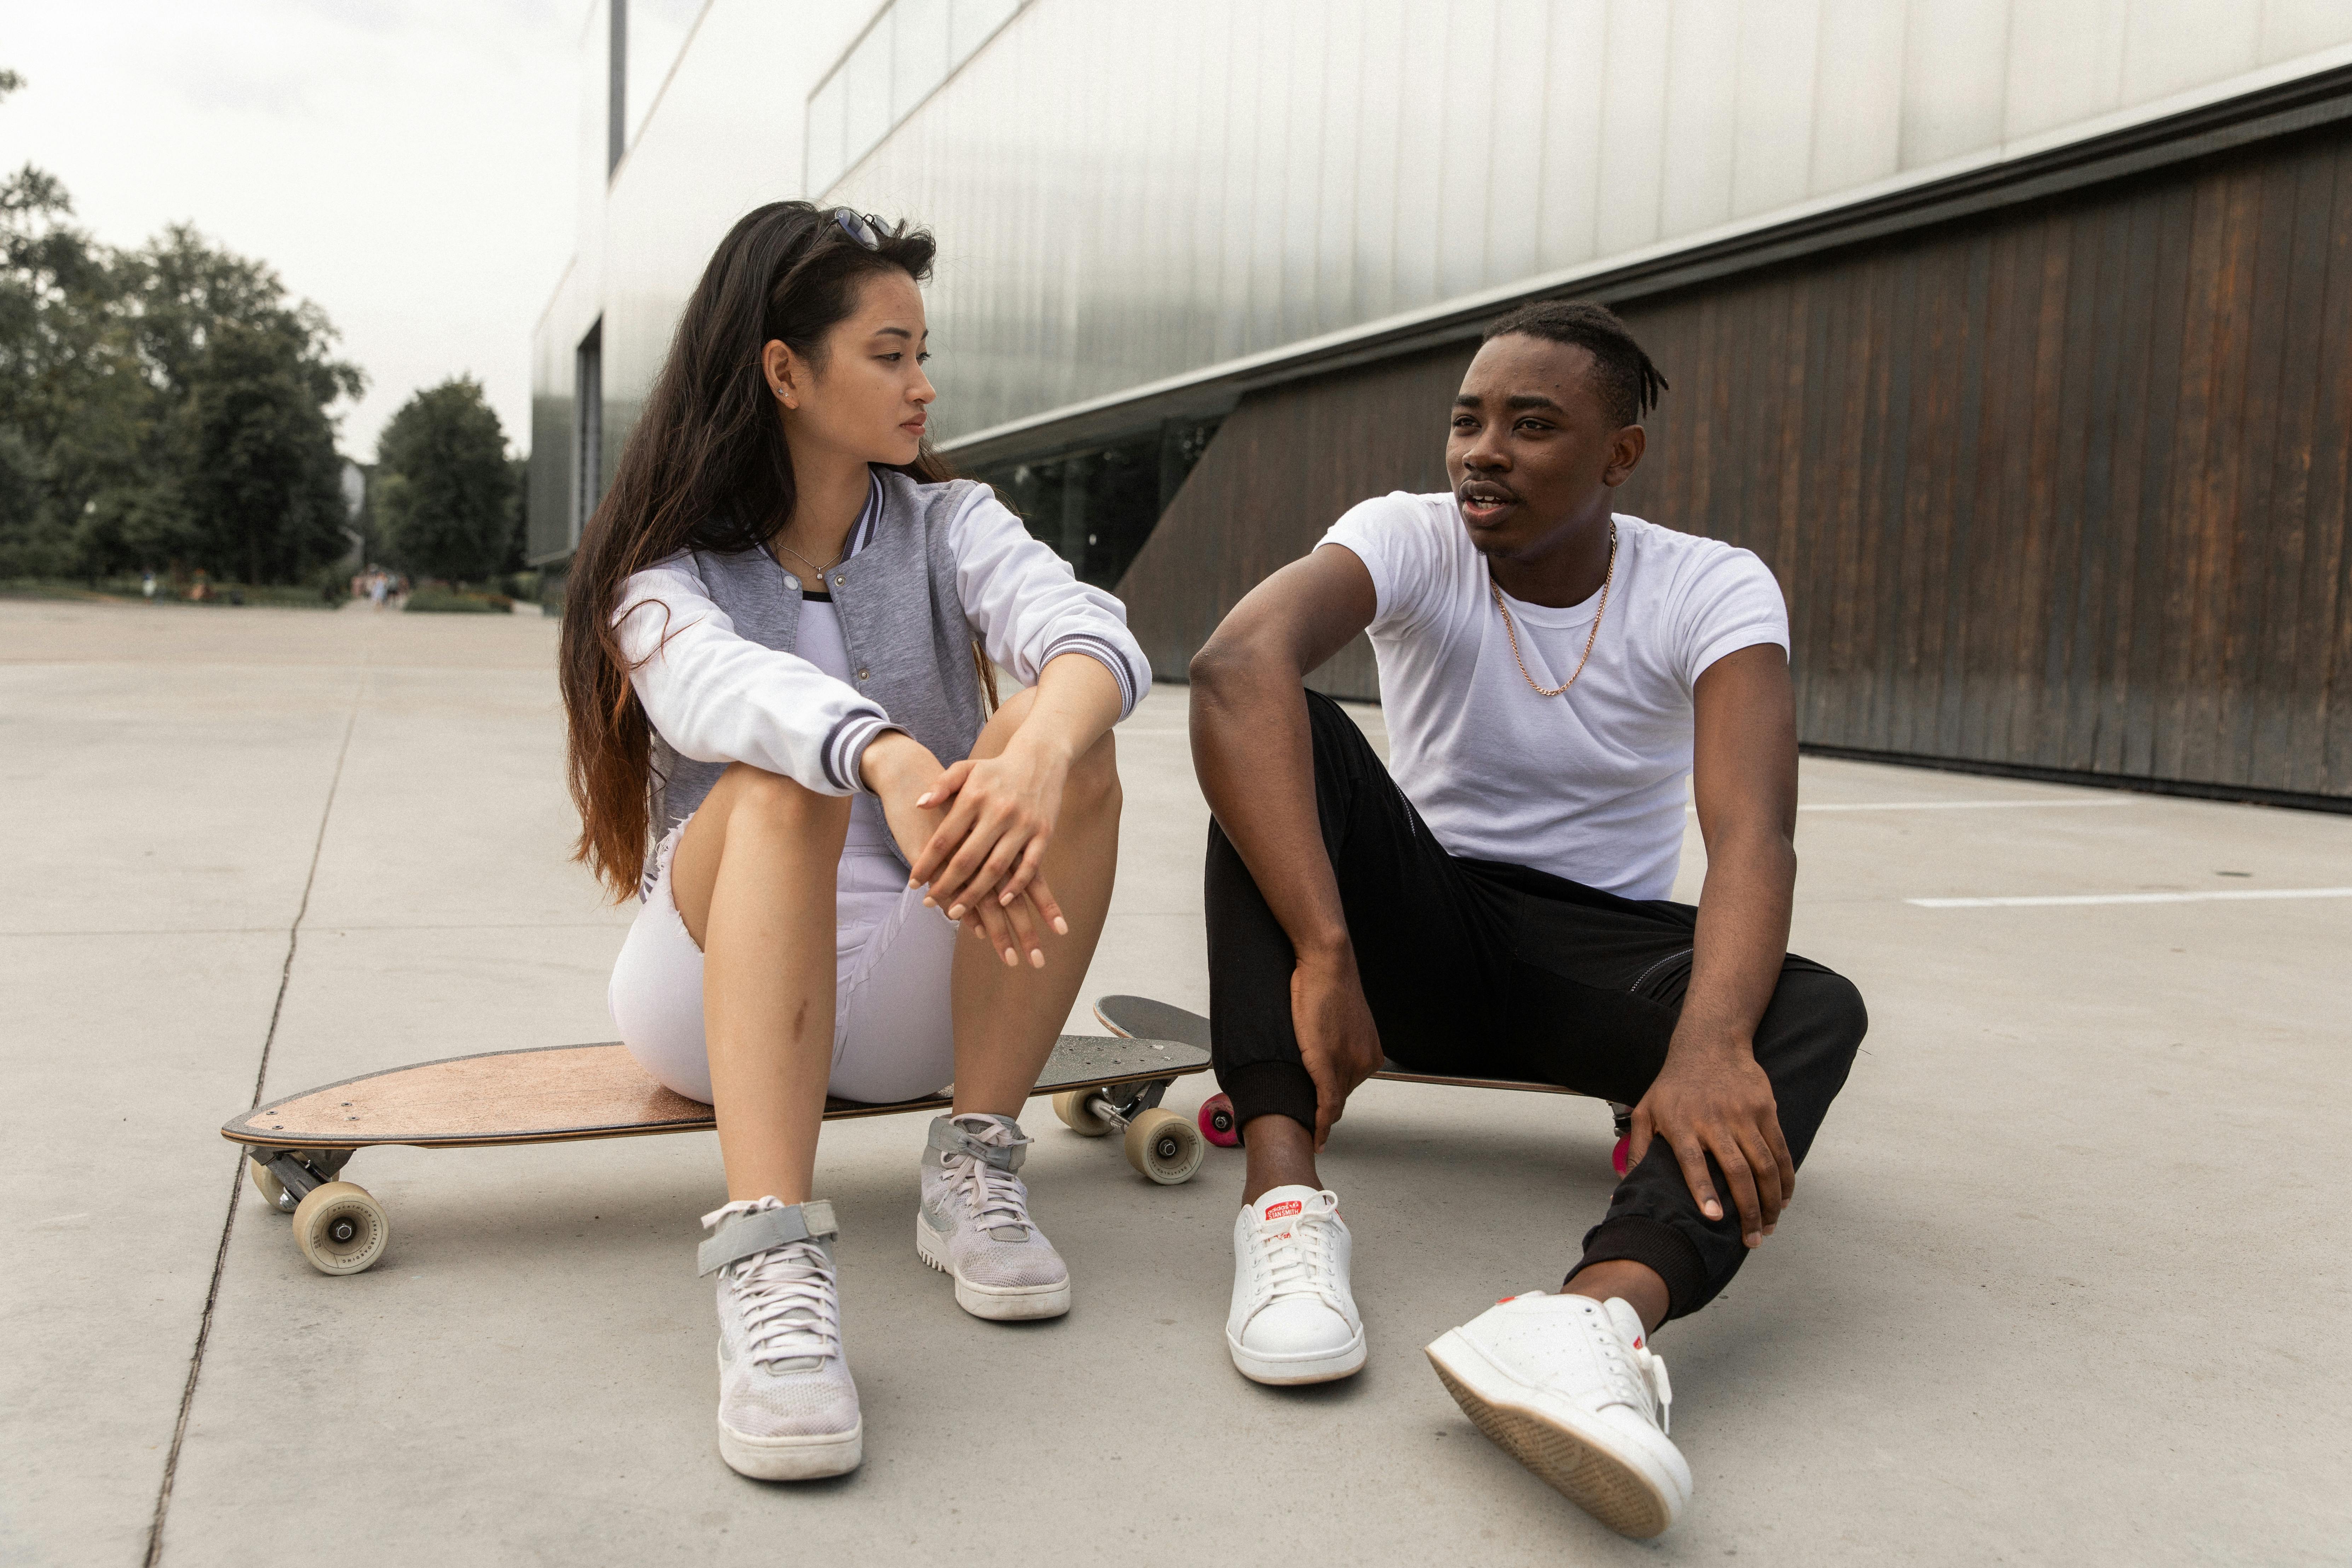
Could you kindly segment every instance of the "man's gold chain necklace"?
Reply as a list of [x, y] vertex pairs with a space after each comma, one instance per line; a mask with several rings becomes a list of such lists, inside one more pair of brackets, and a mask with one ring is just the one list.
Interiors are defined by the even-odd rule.
[[1549, 698], [1562, 695], [1574, 685], [1590, 658], [1607, 607], [1618, 543], [1616, 525], [1612, 520], [1608, 566], [1594, 618], [1582, 655], [1567, 682], [1556, 688], [1547, 689], [1539, 685], [1528, 670], [1517, 638], [1516, 628], [1501, 590], [1490, 575], [1490, 593], [1505, 624], [1514, 658], [1524, 680], [1538, 696]]

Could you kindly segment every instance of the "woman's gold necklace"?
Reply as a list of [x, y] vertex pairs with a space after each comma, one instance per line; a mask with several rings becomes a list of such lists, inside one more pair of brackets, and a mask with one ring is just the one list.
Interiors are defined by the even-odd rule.
[[1618, 542], [1616, 525], [1612, 520], [1608, 566], [1594, 618], [1581, 658], [1568, 681], [1556, 689], [1542, 688], [1528, 671], [1517, 641], [1515, 626], [1501, 590], [1490, 575], [1490, 592], [1504, 621], [1516, 663], [1524, 680], [1538, 696], [1549, 698], [1562, 695], [1576, 682], [1591, 656], [1608, 603]]
[[811, 570], [822, 588], [825, 573], [839, 563], [845, 557], [838, 553], [834, 562], [824, 566], [819, 566], [799, 552], [782, 543], [780, 538], [770, 541], [772, 548], [791, 555]]

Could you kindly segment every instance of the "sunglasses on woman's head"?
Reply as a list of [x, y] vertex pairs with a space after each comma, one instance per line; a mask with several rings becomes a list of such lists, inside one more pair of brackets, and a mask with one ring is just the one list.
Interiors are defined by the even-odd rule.
[[837, 226], [856, 244], [871, 252], [880, 249], [882, 232], [886, 226], [878, 216], [872, 215], [860, 215], [846, 207], [833, 208], [830, 215]]

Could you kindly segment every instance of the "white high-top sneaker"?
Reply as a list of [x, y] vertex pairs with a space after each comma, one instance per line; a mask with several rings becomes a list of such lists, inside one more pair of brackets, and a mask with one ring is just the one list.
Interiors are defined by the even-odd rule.
[[1235, 1275], [1226, 1334], [1232, 1362], [1245, 1377], [1269, 1384], [1300, 1384], [1337, 1380], [1359, 1372], [1366, 1360], [1366, 1340], [1350, 1292], [1351, 1237], [1339, 1213], [1336, 1194], [1300, 1185], [1287, 1185], [1269, 1190], [1238, 1213], [1234, 1228]]
[[1609, 1527], [1631, 1537], [1659, 1535], [1675, 1521], [1692, 1493], [1690, 1468], [1666, 1435], [1672, 1394], [1664, 1360], [1649, 1351], [1640, 1318], [1626, 1301], [1537, 1292], [1507, 1299], [1469, 1322], [1437, 1338], [1425, 1351], [1448, 1391], [1478, 1428], [1543, 1479]]
[[698, 1252], [701, 1274], [718, 1273], [719, 1403], [718, 1419], [721, 1457], [738, 1473], [761, 1479], [801, 1479], [841, 1475], [856, 1468], [862, 1460], [862, 1424], [857, 1395], [841, 1343], [836, 1279], [830, 1247], [838, 1230], [828, 1201], [791, 1205], [765, 1197], [730, 1203], [702, 1219], [709, 1235]]
[[1027, 1214], [1025, 1184], [1016, 1176], [1029, 1142], [1013, 1118], [992, 1114], [969, 1113], [933, 1120], [924, 1157], [916, 1236], [919, 1255], [926, 1264], [953, 1278], [957, 1304], [974, 1316], [995, 1321], [1045, 1320], [1067, 1313], [1072, 1300], [1068, 1271], [1063, 1259]]

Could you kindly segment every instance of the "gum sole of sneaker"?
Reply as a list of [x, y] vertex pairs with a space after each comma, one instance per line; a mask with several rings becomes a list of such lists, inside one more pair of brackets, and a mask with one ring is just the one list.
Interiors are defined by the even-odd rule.
[[725, 1462], [739, 1474], [761, 1480], [801, 1480], [835, 1477], [856, 1469], [862, 1461], [862, 1422], [845, 1435], [804, 1438], [762, 1439], [745, 1437], [719, 1425], [719, 1447]]
[[984, 1320], [999, 1321], [1038, 1321], [1067, 1314], [1072, 1303], [1072, 1289], [1066, 1279], [1058, 1285], [1026, 1287], [988, 1287], [971, 1284], [955, 1273], [951, 1264], [932, 1241], [930, 1230], [919, 1215], [916, 1221], [918, 1256], [928, 1266], [953, 1279], [956, 1302], [964, 1311]]
[[1608, 1527], [1629, 1537], [1649, 1540], [1664, 1532], [1674, 1521], [1676, 1511], [1671, 1500], [1634, 1467], [1550, 1415], [1501, 1395], [1482, 1392], [1454, 1369], [1441, 1354], [1449, 1334], [1425, 1349], [1442, 1384], [1475, 1426], [1523, 1466]]
[[1254, 1382], [1274, 1386], [1297, 1386], [1340, 1380], [1361, 1371], [1367, 1357], [1366, 1338], [1360, 1330], [1351, 1343], [1340, 1350], [1318, 1357], [1280, 1358], [1254, 1355], [1236, 1342], [1229, 1332], [1227, 1338], [1229, 1354], [1237, 1371]]

